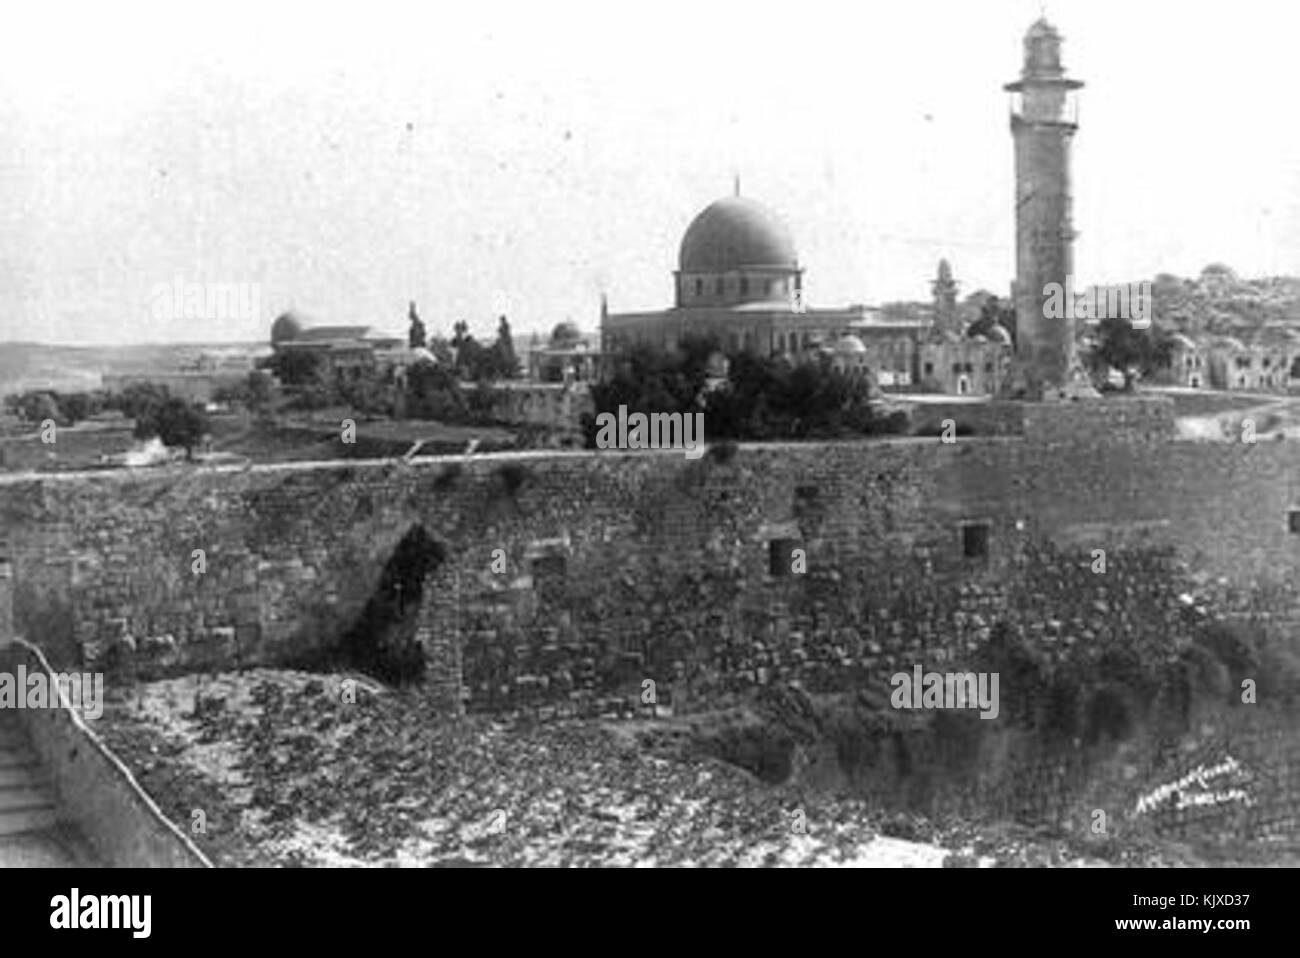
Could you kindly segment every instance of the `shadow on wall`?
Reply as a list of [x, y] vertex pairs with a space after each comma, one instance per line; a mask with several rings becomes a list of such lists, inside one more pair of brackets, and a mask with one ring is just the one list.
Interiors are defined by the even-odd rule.
[[306, 653], [290, 666], [310, 670], [332, 670], [340, 668], [353, 668], [386, 682], [396, 684], [415, 682], [424, 677], [425, 657], [417, 637], [418, 622], [426, 578], [446, 559], [446, 549], [420, 525], [415, 525], [406, 532], [387, 561], [377, 586], [357, 618], [333, 647]]
[[14, 592], [14, 620], [18, 632], [40, 647], [55, 668], [61, 669], [76, 668], [84, 664], [82, 652], [75, 635], [75, 619], [70, 587], [65, 583], [51, 582], [36, 582], [29, 580]]

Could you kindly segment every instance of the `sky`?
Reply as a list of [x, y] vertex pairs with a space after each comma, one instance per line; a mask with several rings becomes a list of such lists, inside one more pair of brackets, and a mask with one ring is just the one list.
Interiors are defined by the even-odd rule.
[[[1006, 294], [1014, 270], [1013, 157], [1004, 84], [1019, 75], [1024, 31], [1043, 12], [1063, 34], [1065, 67], [1083, 82], [1072, 164], [1078, 284], [1197, 273], [1209, 262], [1225, 262], [1243, 276], [1300, 274], [1300, 136], [1290, 100], [1296, 87], [1295, 5], [1255, 0], [1224, 4], [1097, 0], [907, 0], [903, 2], [618, 2], [332, 3], [50, 3], [10, 8], [0, 43], [0, 339], [70, 343], [263, 341], [276, 314], [293, 307], [317, 323], [363, 324], [402, 334], [410, 299], [435, 334], [461, 319], [487, 337], [504, 311], [517, 332], [546, 331], [565, 319], [594, 330], [602, 292], [615, 312], [668, 307], [680, 237], [696, 212], [734, 187], [774, 209], [792, 228], [812, 307], [926, 298], [939, 257], [948, 257], [964, 294], [983, 288]], [[160, 284], [252, 284], [258, 309], [194, 318], [156, 307]]]

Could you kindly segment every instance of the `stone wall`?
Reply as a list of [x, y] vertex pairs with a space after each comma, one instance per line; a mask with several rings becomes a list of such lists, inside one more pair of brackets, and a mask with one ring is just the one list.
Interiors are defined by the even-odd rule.
[[[147, 471], [0, 479], [0, 524], [10, 540], [17, 630], [48, 648], [58, 664], [97, 664], [139, 675], [292, 661], [336, 645], [373, 598], [386, 565], [403, 536], [419, 526], [446, 551], [414, 601], [417, 635], [448, 708], [604, 712], [636, 707], [644, 680], [655, 681], [658, 704], [688, 710], [715, 704], [757, 683], [794, 679], [814, 689], [853, 688], [892, 665], [960, 656], [981, 641], [994, 620], [1063, 644], [1136, 635], [1183, 583], [1174, 558], [1241, 589], [1267, 591], [1279, 619], [1289, 623], [1300, 536], [1290, 532], [1300, 447], [1293, 443], [1197, 444], [1165, 441], [1166, 410], [1139, 403], [1106, 409], [1033, 407], [1021, 437], [910, 438], [847, 443], [746, 446], [691, 462], [673, 452], [528, 453], [394, 462], [362, 461], [225, 469], [178, 467]], [[796, 547], [806, 554], [806, 573], [790, 572]], [[1106, 550], [1107, 572], [1091, 571], [1097, 549]]]

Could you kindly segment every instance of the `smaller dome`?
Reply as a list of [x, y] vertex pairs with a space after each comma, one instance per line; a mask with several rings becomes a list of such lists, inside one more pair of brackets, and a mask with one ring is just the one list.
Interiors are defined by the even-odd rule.
[[582, 336], [576, 325], [566, 320], [556, 325], [551, 335], [550, 342], [553, 346], [569, 345], [581, 340]]
[[297, 338], [301, 332], [310, 325], [301, 315], [293, 311], [287, 311], [279, 316], [271, 326], [271, 343], [277, 343], [289, 341]]
[[861, 354], [866, 352], [866, 348], [859, 338], [850, 334], [842, 337], [835, 343], [834, 347], [836, 354]]
[[988, 337], [990, 341], [1005, 345], [1012, 345], [1012, 338], [1010, 332], [1003, 326], [999, 323], [995, 323], [990, 330]]
[[1172, 344], [1176, 347], [1184, 350], [1193, 351], [1197, 348], [1195, 343], [1187, 336], [1181, 333], [1177, 333], [1170, 337]]

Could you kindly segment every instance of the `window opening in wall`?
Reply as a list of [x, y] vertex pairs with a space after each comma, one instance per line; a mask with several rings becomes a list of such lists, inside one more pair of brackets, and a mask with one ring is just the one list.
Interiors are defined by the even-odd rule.
[[773, 577], [784, 577], [792, 575], [793, 550], [799, 547], [799, 540], [790, 538], [769, 540], [769, 574]]
[[1300, 509], [1293, 509], [1288, 512], [1288, 528], [1290, 533], [1295, 534], [1300, 534]]
[[546, 579], [561, 578], [565, 575], [567, 568], [566, 556], [558, 554], [537, 556], [531, 560], [531, 572], [535, 579]]
[[974, 559], [987, 557], [988, 552], [990, 529], [990, 522], [970, 522], [963, 523], [961, 528], [963, 553], [966, 558]]

